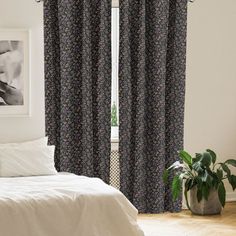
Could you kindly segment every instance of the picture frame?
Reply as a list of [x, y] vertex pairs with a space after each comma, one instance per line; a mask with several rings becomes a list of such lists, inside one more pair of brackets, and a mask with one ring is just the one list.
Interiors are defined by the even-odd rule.
[[0, 117], [31, 117], [30, 100], [30, 30], [26, 29], [0, 29]]

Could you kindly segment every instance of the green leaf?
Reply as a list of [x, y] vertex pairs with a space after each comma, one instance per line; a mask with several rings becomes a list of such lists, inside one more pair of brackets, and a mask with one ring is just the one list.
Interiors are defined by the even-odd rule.
[[230, 175], [229, 177], [228, 175], [228, 180], [232, 187], [233, 191], [236, 189], [236, 176], [234, 175]]
[[197, 163], [194, 163], [192, 167], [195, 171], [199, 173], [203, 172], [203, 168], [201, 167], [201, 163], [199, 162], [195, 162]]
[[216, 173], [212, 173], [212, 179], [213, 177], [212, 182], [212, 187], [215, 187], [213, 188], [218, 189], [218, 185], [221, 181], [221, 178], [220, 181]]
[[206, 182], [207, 181], [208, 173], [205, 169], [203, 176], [201, 176], [202, 182]]
[[223, 171], [219, 169], [217, 169], [217, 176], [220, 181], [222, 180], [223, 176]]
[[221, 179], [219, 179], [217, 174], [216, 173], [212, 173], [212, 179], [213, 177], [212, 182], [212, 187], [215, 187], [213, 188], [218, 189], [218, 185], [221, 181]]
[[210, 188], [213, 187], [213, 177], [208, 174], [206, 182]]
[[197, 190], [197, 197], [199, 203], [201, 201], [203, 196], [202, 195], [202, 189], [201, 188]]
[[201, 188], [203, 183], [201, 178], [198, 176], [194, 178], [196, 179], [195, 180], [197, 184], [199, 189]]
[[178, 168], [182, 168], [182, 165], [184, 164], [182, 164], [178, 161], [174, 162], [167, 170], [178, 169]]
[[195, 153], [195, 158], [200, 160], [202, 158], [202, 154], [200, 153]]
[[195, 158], [193, 158], [193, 163], [195, 163], [199, 161], [200, 161], [201, 157], [202, 159], [202, 154], [198, 153], [196, 153], [195, 156]]
[[182, 187], [182, 183], [179, 177], [179, 176], [176, 175], [173, 180], [172, 184], [172, 188], [173, 200], [175, 201], [179, 196], [181, 192]]
[[202, 157], [200, 161], [201, 162], [203, 166], [209, 167], [210, 166], [212, 162], [212, 158], [210, 154], [211, 153], [205, 152], [204, 152]]
[[209, 194], [209, 189], [207, 185], [205, 184], [203, 184], [202, 189], [202, 194], [205, 199], [208, 200]]
[[192, 164], [192, 158], [190, 154], [183, 150], [181, 150], [180, 152], [179, 150], [179, 155], [184, 162], [189, 166], [193, 165]]
[[194, 185], [192, 184], [194, 183], [192, 179], [187, 179], [185, 182], [185, 190], [189, 191], [192, 187], [193, 188]]
[[213, 151], [209, 149], [205, 150], [209, 153], [210, 153], [210, 156], [211, 154], [213, 164], [215, 164], [216, 160], [216, 153]]
[[188, 188], [188, 187], [190, 184], [191, 179], [187, 179], [185, 182], [185, 189]]
[[199, 176], [201, 179], [203, 183], [207, 183], [209, 187], [212, 187], [212, 181], [213, 179], [209, 174], [207, 170], [205, 170], [203, 175], [199, 175]]
[[219, 185], [218, 189], [218, 193], [219, 199], [223, 208], [225, 205], [226, 191], [223, 183], [222, 181]]
[[163, 177], [163, 182], [166, 183], [167, 183], [169, 174], [169, 172], [166, 168], [166, 170], [164, 170]]
[[182, 182], [183, 179], [187, 179], [186, 178], [187, 173], [185, 172], [181, 173], [179, 176], [179, 178]]
[[225, 162], [226, 163], [235, 167], [236, 167], [236, 160], [232, 159], [230, 159]]
[[221, 163], [221, 166], [225, 173], [226, 171], [228, 177], [229, 176], [231, 175], [231, 172], [229, 168], [225, 163]]

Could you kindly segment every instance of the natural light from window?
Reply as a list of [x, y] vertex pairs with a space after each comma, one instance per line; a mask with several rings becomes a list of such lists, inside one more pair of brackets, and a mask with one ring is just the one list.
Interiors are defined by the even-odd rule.
[[119, 97], [118, 86], [119, 80], [118, 82], [119, 74], [119, 67], [118, 69], [119, 63], [119, 8], [112, 8], [112, 88], [111, 109], [111, 140], [115, 142], [119, 140], [119, 133], [118, 129], [119, 121]]

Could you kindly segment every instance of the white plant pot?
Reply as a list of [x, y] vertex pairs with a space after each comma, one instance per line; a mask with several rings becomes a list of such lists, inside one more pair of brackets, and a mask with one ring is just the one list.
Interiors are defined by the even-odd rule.
[[221, 203], [220, 203], [218, 195], [218, 191], [214, 189], [210, 190], [208, 200], [205, 200], [204, 198], [199, 202], [198, 203], [197, 194], [197, 187], [194, 187], [194, 188], [190, 190], [190, 208], [193, 214], [200, 215], [213, 215], [220, 214], [222, 209]]

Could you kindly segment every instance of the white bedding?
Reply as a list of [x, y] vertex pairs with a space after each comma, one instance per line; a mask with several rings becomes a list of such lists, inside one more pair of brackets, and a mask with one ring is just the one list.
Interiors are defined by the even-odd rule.
[[137, 211], [122, 193], [112, 187], [107, 185], [99, 179], [60, 173], [52, 176], [23, 177], [11, 178], [0, 178], [0, 236], [143, 236], [143, 233], [136, 223]]

